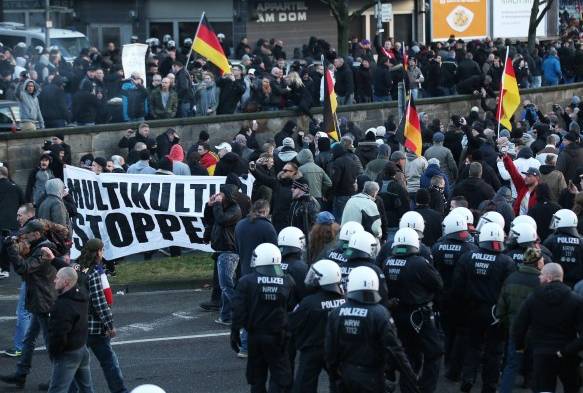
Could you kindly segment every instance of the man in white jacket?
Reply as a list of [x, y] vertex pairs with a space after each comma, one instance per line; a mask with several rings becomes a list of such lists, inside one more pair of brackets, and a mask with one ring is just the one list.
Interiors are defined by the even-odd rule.
[[375, 201], [376, 196], [379, 191], [379, 185], [373, 181], [367, 181], [364, 185], [362, 193], [356, 194], [349, 199], [343, 211], [341, 224], [343, 225], [348, 222], [353, 221], [361, 224], [365, 229], [379, 239], [382, 234], [381, 220], [379, 211]]

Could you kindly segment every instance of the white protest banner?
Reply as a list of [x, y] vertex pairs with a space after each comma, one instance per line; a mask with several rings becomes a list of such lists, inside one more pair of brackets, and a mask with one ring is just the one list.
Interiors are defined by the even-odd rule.
[[[73, 245], [70, 258], [77, 259], [84, 244], [91, 238], [99, 238], [103, 241], [105, 258], [109, 260], [133, 254], [174, 246], [208, 251], [212, 251], [210, 246], [202, 243], [204, 231], [202, 220], [205, 206], [210, 196], [219, 191], [220, 185], [225, 183], [226, 177], [216, 176], [180, 176], [140, 175], [105, 173], [97, 175], [87, 170], [67, 165], [64, 171], [65, 183], [77, 206], [78, 215], [73, 220]], [[251, 175], [244, 181], [242, 192], [250, 195], [254, 179]]]
[[123, 45], [122, 54], [122, 65], [124, 73], [124, 78], [128, 80], [133, 72], [137, 72], [145, 83], [146, 79], [146, 53], [149, 45], [143, 44], [135, 43], [133, 44], [129, 44]]

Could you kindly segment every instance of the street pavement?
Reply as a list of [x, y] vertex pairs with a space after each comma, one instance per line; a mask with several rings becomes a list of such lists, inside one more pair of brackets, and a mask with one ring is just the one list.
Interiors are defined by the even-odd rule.
[[[168, 393], [240, 393], [249, 391], [245, 378], [245, 360], [238, 359], [229, 346], [229, 329], [214, 322], [218, 314], [200, 310], [198, 303], [208, 299], [210, 291], [201, 289], [131, 293], [115, 295], [113, 313], [118, 335], [113, 341], [129, 390], [141, 384], [151, 383], [161, 386]], [[10, 280], [0, 282], [2, 289], [0, 297], [0, 347], [6, 348], [11, 346], [15, 320], [16, 289], [5, 288], [14, 283]], [[39, 383], [47, 382], [50, 374], [50, 362], [40, 337], [34, 357], [32, 370], [27, 380], [24, 392], [36, 392]], [[92, 355], [91, 362], [92, 374], [97, 393], [107, 393], [108, 389], [97, 361]], [[10, 373], [14, 371], [17, 360], [0, 357], [0, 373]], [[437, 391], [441, 393], [459, 392], [459, 385], [442, 380]], [[0, 392], [16, 392], [14, 387], [0, 383]], [[320, 392], [327, 392], [326, 385], [321, 377]]]

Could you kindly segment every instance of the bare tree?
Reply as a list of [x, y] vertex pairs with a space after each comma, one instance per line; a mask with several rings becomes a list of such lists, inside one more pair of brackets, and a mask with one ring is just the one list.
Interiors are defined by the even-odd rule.
[[[536, 33], [537, 28], [542, 21], [544, 17], [551, 7], [554, 1], [555, 0], [533, 0], [533, 4], [531, 10], [528, 32], [528, 49], [530, 53], [533, 53], [535, 49]], [[540, 9], [541, 6], [544, 6], [544, 8]]]
[[377, 2], [374, 0], [367, 1], [361, 8], [350, 13], [349, 10], [349, 0], [319, 0], [328, 6], [333, 15], [336, 20], [338, 37], [337, 51], [340, 55], [345, 56], [348, 54], [349, 28], [352, 21], [358, 17], [364, 12], [373, 6]]

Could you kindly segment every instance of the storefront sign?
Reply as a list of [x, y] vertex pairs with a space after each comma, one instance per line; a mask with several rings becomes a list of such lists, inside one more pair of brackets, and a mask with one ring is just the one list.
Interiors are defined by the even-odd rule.
[[288, 2], [258, 2], [256, 10], [258, 16], [257, 23], [273, 23], [280, 22], [278, 23], [291, 22], [302, 22], [307, 21], [307, 15], [308, 7], [306, 6], [304, 1], [292, 1]]
[[448, 40], [451, 34], [457, 38], [465, 39], [482, 38], [488, 35], [488, 23], [487, 0], [431, 0], [432, 41]]

